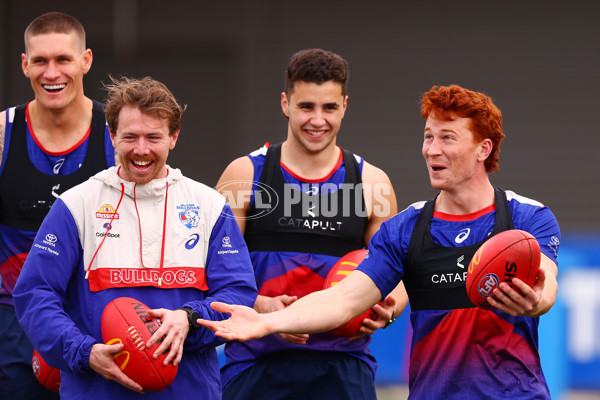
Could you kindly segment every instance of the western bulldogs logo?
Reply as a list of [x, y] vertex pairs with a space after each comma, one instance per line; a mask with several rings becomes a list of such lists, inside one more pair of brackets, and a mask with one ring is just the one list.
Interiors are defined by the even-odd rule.
[[199, 209], [200, 207], [194, 204], [181, 204], [176, 206], [178, 213], [179, 221], [189, 229], [196, 228], [200, 225]]
[[179, 213], [179, 219], [187, 228], [191, 229], [197, 227], [198, 227], [199, 220], [198, 211], [190, 209], [189, 209]]
[[499, 277], [495, 274], [491, 273], [485, 275], [479, 282], [477, 289], [480, 295], [484, 297], [488, 297], [493, 294], [493, 290], [499, 286]]

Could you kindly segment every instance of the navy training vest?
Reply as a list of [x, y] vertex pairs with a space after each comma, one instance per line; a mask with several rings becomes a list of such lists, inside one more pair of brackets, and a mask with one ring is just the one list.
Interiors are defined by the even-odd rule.
[[37, 231], [56, 198], [66, 190], [86, 180], [98, 172], [107, 168], [104, 142], [106, 125], [103, 105], [93, 100], [93, 113], [85, 160], [79, 169], [70, 175], [49, 175], [38, 170], [31, 161], [28, 153], [26, 140], [25, 103], [16, 107], [12, 128], [9, 149], [0, 181], [0, 221], [4, 224], [16, 229], [26, 231]]
[[[462, 274], [466, 278], [466, 270], [471, 259], [477, 250], [487, 239], [505, 230], [513, 229], [513, 223], [504, 190], [495, 187], [495, 222], [493, 230], [487, 238], [477, 244], [461, 247], [446, 247], [435, 244], [431, 236], [430, 225], [434, 210], [435, 198], [426, 202], [416, 222], [409, 244], [407, 255], [407, 268], [403, 279], [410, 301], [411, 311], [426, 310], [445, 310], [475, 307], [467, 296], [465, 279], [453, 279], [453, 281], [433, 283], [431, 278], [435, 273], [439, 276], [446, 274]], [[464, 269], [457, 267], [458, 263], [463, 265]]]
[[[363, 196], [362, 180], [358, 164], [351, 152], [342, 149], [345, 171], [344, 189], [322, 194], [309, 194], [285, 182], [280, 166], [281, 144], [271, 145], [267, 151], [260, 181], [261, 187], [267, 186], [278, 196], [263, 196], [259, 198], [255, 191], [255, 200], [248, 212], [245, 233], [245, 238], [249, 251], [287, 251], [305, 253], [325, 254], [340, 257], [351, 251], [365, 247], [364, 234], [368, 219]], [[260, 210], [256, 205], [260, 202]]]

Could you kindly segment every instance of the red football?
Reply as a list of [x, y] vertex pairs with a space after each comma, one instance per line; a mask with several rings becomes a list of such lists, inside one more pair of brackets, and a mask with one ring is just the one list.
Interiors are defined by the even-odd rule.
[[531, 287], [535, 283], [540, 264], [541, 254], [539, 244], [531, 234], [525, 231], [514, 229], [501, 232], [486, 240], [479, 248], [471, 260], [468, 269], [466, 280], [466, 288], [468, 296], [475, 306], [493, 310], [486, 299], [493, 294], [493, 290], [498, 287], [501, 282], [507, 282], [512, 288], [512, 278], [518, 278]]
[[[337, 284], [348, 275], [357, 267], [367, 254], [367, 250], [363, 249], [359, 249], [349, 253], [340, 258], [330, 270], [324, 282], [323, 289], [326, 289]], [[343, 325], [330, 331], [333, 334], [344, 337], [351, 337], [359, 333], [359, 330], [362, 325], [362, 321], [366, 318], [376, 319], [377, 315], [371, 308], [360, 315], [355, 317]]]
[[156, 349], [156, 345], [149, 349], [145, 347], [146, 342], [160, 326], [160, 320], [149, 315], [147, 306], [135, 299], [127, 297], [120, 297], [108, 303], [103, 312], [101, 322], [102, 336], [105, 344], [123, 343], [125, 348], [114, 356], [116, 362], [121, 368], [125, 374], [138, 383], [147, 391], [162, 391], [174, 381], [178, 368], [170, 364], [165, 367], [163, 363], [166, 353], [161, 354], [156, 360], [152, 356]]
[[60, 377], [60, 370], [56, 368], [49, 366], [41, 356], [38, 351], [34, 349], [32, 360], [32, 368], [35, 376], [40, 383], [48, 389], [53, 391], [58, 392], [59, 390], [61, 378]]

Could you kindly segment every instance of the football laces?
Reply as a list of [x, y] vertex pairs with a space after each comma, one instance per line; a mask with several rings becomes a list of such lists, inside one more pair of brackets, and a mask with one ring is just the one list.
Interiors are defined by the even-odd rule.
[[134, 326], [130, 326], [127, 330], [127, 332], [134, 345], [138, 350], [138, 351], [142, 351], [144, 347], [145, 343], [142, 338], [138, 331]]

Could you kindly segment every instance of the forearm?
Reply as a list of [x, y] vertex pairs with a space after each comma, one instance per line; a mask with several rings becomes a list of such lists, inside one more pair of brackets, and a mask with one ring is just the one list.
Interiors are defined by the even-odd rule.
[[544, 288], [540, 302], [536, 308], [536, 313], [532, 316], [538, 317], [545, 314], [550, 311], [554, 304], [556, 300], [558, 288], [558, 285], [555, 279], [551, 280], [547, 278], [546, 283]]
[[545, 275], [544, 286], [539, 304], [537, 305], [534, 317], [538, 317], [548, 312], [554, 304], [556, 300], [558, 288], [557, 277], [558, 270], [556, 264], [543, 254], [542, 255], [540, 268], [544, 268]]
[[261, 295], [257, 295], [257, 297], [253, 307], [257, 312], [262, 313], [266, 313], [268, 308], [269, 298], [266, 296]]
[[344, 309], [343, 305], [337, 306], [335, 301], [329, 293], [323, 293], [326, 291], [320, 291], [313, 293], [298, 300], [286, 308], [276, 312], [262, 314], [270, 329], [271, 333], [295, 333], [299, 334], [304, 333], [312, 334], [327, 331], [341, 325], [352, 317]]
[[345, 323], [355, 316], [365, 311], [381, 300], [381, 294], [371, 279], [359, 270], [352, 273], [341, 282], [329, 289], [315, 292], [298, 300], [285, 309], [276, 312], [262, 315], [272, 333], [317, 333], [331, 330]]
[[396, 303], [394, 309], [394, 316], [397, 317], [402, 314], [405, 308], [408, 303], [408, 296], [405, 288], [403, 282], [400, 282], [394, 290], [389, 295], [393, 295], [396, 300]]

